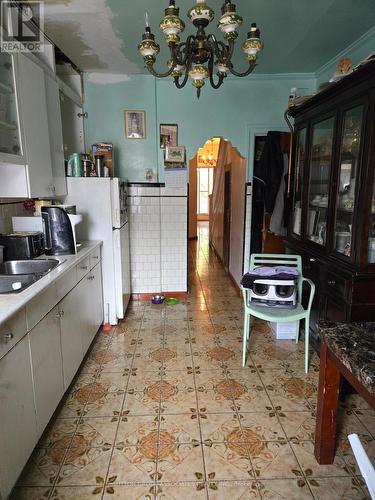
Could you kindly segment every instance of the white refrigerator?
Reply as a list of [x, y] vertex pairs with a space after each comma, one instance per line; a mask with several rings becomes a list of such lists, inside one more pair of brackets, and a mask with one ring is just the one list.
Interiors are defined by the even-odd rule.
[[104, 309], [104, 317], [107, 318], [109, 308], [109, 322], [113, 325], [117, 324], [119, 319], [123, 318], [129, 301], [131, 292], [129, 227], [127, 205], [127, 184], [125, 180], [117, 178], [92, 178], [68, 177], [67, 182], [68, 194], [65, 199], [65, 203], [76, 205], [77, 213], [83, 214], [83, 220], [77, 227], [77, 240], [103, 240], [102, 255], [102, 266]]

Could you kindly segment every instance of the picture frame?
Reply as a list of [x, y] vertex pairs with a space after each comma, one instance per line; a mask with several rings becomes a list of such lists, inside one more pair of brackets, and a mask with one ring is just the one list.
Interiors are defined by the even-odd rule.
[[125, 135], [127, 139], [146, 139], [146, 115], [145, 111], [139, 110], [127, 110], [124, 112], [125, 128]]
[[175, 146], [175, 148], [178, 144], [178, 125], [176, 124], [160, 124], [159, 128], [160, 142], [160, 149], [164, 149], [168, 146]]
[[185, 147], [183, 146], [167, 146], [165, 149], [165, 161], [169, 163], [178, 163], [183, 164], [185, 161]]

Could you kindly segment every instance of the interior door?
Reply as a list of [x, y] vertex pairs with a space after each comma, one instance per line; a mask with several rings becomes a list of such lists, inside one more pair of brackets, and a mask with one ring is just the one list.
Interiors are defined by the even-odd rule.
[[230, 169], [231, 167], [229, 164], [229, 170], [225, 171], [224, 186], [224, 217], [223, 252], [223, 259], [225, 268], [229, 270], [230, 250], [230, 237], [231, 215], [231, 173]]

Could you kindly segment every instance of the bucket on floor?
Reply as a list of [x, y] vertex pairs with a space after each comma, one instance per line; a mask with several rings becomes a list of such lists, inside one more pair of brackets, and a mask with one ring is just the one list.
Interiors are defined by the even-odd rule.
[[299, 321], [294, 321], [290, 322], [283, 322], [279, 323], [275, 322], [268, 322], [269, 325], [272, 331], [275, 335], [277, 339], [296, 339], [298, 325]]

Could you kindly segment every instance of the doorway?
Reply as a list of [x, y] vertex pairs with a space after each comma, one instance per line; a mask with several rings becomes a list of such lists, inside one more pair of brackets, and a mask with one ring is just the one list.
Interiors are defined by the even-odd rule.
[[209, 221], [209, 197], [212, 193], [213, 183], [213, 167], [198, 167], [197, 170], [197, 221]]

